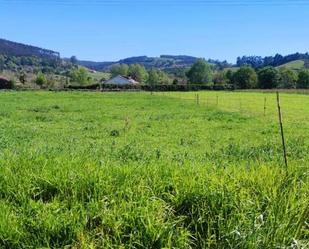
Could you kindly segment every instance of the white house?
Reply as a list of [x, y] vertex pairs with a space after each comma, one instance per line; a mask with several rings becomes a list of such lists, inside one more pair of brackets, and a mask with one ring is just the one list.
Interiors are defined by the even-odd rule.
[[103, 84], [116, 85], [135, 85], [139, 84], [138, 82], [131, 78], [122, 76], [121, 75], [117, 75], [119, 76], [116, 76], [104, 82], [103, 83]]

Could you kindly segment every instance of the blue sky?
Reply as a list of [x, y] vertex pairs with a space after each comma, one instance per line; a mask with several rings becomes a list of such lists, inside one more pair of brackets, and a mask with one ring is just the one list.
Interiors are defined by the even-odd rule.
[[272, 1], [262, 0], [216, 0], [103, 0], [0, 0], [0, 37], [11, 40], [25, 43], [59, 51], [62, 57], [68, 57], [75, 54], [79, 59], [102, 61], [118, 60], [126, 57], [143, 55], [158, 56], [162, 54], [187, 55], [224, 60], [235, 62], [237, 56], [246, 55], [272, 55], [276, 53], [287, 54], [297, 52], [309, 52], [309, 0], [276, 0]]

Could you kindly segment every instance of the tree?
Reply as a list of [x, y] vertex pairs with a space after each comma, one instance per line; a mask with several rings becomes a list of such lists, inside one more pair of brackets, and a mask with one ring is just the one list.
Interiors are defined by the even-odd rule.
[[227, 76], [227, 72], [223, 71], [219, 71], [214, 74], [213, 82], [214, 80], [214, 85], [217, 87], [222, 87], [220, 88], [224, 87], [223, 88], [227, 86], [229, 84], [229, 80]]
[[37, 75], [37, 77], [35, 81], [36, 84], [41, 87], [47, 83], [47, 80], [44, 74], [40, 73]]
[[234, 83], [236, 88], [245, 89], [247, 89], [256, 88], [258, 83], [258, 79], [257, 75], [255, 71], [251, 66], [246, 65], [244, 66], [243, 66], [234, 74], [233, 79]]
[[280, 74], [278, 70], [276, 68], [272, 67], [266, 67], [262, 69], [258, 72], [259, 85], [261, 89], [270, 89], [278, 87], [278, 86], [280, 82]]
[[25, 84], [26, 82], [26, 77], [27, 77], [25, 72], [23, 71], [22, 71], [19, 76], [19, 79], [22, 84]]
[[76, 83], [83, 84], [85, 84], [89, 83], [89, 79], [88, 74], [86, 69], [82, 67], [77, 68], [73, 69], [70, 73], [71, 80]]
[[286, 68], [281, 68], [280, 71], [280, 85], [278, 85], [282, 88], [296, 88], [296, 84], [298, 79], [298, 75], [293, 70]]
[[149, 71], [149, 76], [147, 82], [148, 84], [153, 85], [158, 85], [171, 84], [172, 82], [172, 81], [167, 74], [160, 70], [153, 69]]
[[1, 73], [4, 69], [5, 63], [5, 59], [3, 55], [0, 55], [0, 71]]
[[143, 66], [139, 64], [131, 64], [129, 68], [128, 75], [134, 79], [135, 80], [141, 83], [145, 83], [146, 82], [148, 78], [148, 74], [144, 66]]
[[179, 80], [176, 78], [175, 78], [172, 83], [174, 85], [178, 85], [179, 84]]
[[233, 84], [234, 82], [234, 73], [230, 68], [226, 73], [226, 77], [228, 81], [228, 84]]
[[211, 84], [212, 82], [212, 78], [213, 74], [211, 65], [204, 60], [205, 59], [200, 59], [191, 67], [187, 74], [188, 79], [190, 84]]
[[298, 88], [309, 88], [309, 70], [303, 69], [305, 70], [300, 71], [298, 76], [297, 87]]
[[126, 64], [115, 64], [111, 67], [110, 72], [111, 73], [113, 77], [119, 75], [123, 76], [127, 76], [129, 71], [129, 66]]
[[76, 65], [78, 62], [78, 60], [76, 56], [72, 56], [70, 59], [70, 62], [74, 65]]
[[237, 58], [237, 66], [242, 67], [240, 66], [249, 65], [255, 68], [262, 67], [264, 63], [264, 59], [260, 56], [243, 56], [242, 58], [240, 57]]

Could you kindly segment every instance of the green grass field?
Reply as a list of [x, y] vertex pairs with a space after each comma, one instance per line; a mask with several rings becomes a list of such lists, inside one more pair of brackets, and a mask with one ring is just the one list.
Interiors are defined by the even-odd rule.
[[281, 98], [289, 164], [288, 170], [284, 167], [275, 98], [274, 93], [199, 92], [199, 106], [196, 102], [195, 93], [120, 93], [1, 92], [0, 100], [0, 248], [309, 248], [308, 172], [309, 166], [309, 95], [282, 94]]
[[277, 68], [284, 68], [282, 67], [288, 68], [294, 70], [300, 70], [305, 68], [305, 64], [304, 60], [294, 60], [296, 61], [292, 61], [288, 63], [282, 65]]

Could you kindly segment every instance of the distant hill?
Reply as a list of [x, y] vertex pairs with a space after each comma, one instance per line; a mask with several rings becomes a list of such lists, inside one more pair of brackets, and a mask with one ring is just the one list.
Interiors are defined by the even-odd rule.
[[96, 70], [100, 71], [101, 70], [108, 70], [112, 65], [117, 64], [129, 64], [127, 65], [136, 64], [140, 64], [144, 66], [148, 69], [154, 68], [161, 69], [185, 67], [189, 67], [197, 61], [198, 57], [184, 56], [161, 55], [160, 57], [155, 57], [141, 56], [126, 58], [118, 61], [112, 62], [102, 62], [82, 61], [78, 61], [78, 64]]
[[[154, 57], [142, 56], [132, 57], [113, 62], [102, 62], [82, 61], [78, 61], [78, 64], [98, 71], [107, 70], [114, 64], [129, 64], [127, 65], [135, 64], [139, 64], [143, 65], [147, 69], [155, 68], [167, 71], [173, 71], [179, 68], [186, 68], [190, 67], [200, 58], [191, 56], [181, 55], [162, 55], [159, 57]], [[225, 61], [222, 62], [218, 60], [209, 59], [208, 62], [216, 66], [223, 68], [233, 66]]]
[[37, 47], [20, 43], [18, 43], [10, 41], [4, 39], [0, 39], [0, 54], [8, 56], [14, 56], [21, 57], [19, 56], [33, 57], [46, 58], [50, 58], [54, 59], [56, 58], [60, 58], [60, 53], [50, 50]]
[[307, 65], [305, 60], [294, 60], [296, 61], [292, 61], [279, 66], [278, 68], [284, 68], [282, 67], [288, 68], [294, 70], [301, 70], [305, 68], [306, 66]]
[[[185, 55], [162, 55], [158, 57], [139, 56], [127, 58], [117, 61], [102, 61], [104, 62], [87, 61], [79, 60], [76, 64], [98, 71], [107, 71], [115, 64], [141, 64], [147, 69], [151, 69], [153, 68], [177, 75], [182, 74], [183, 69], [191, 67], [199, 58]], [[16, 64], [27, 65], [40, 64], [36, 66], [54, 66], [55, 60], [59, 68], [70, 63], [70, 59], [61, 59], [59, 52], [29, 45], [10, 41], [4, 39], [0, 39], [0, 56], [5, 56], [10, 59]], [[309, 53], [296, 53], [284, 56], [277, 54], [274, 56], [263, 57], [259, 56], [248, 56], [238, 57], [236, 65], [231, 64], [226, 61], [222, 61], [209, 59], [208, 62], [213, 65], [218, 70], [229, 68], [233, 68], [234, 69], [243, 65], [248, 64], [255, 68], [259, 68], [267, 66], [281, 67], [285, 66], [295, 70], [299, 70], [303, 68], [309, 68]], [[20, 63], [15, 63], [16, 60], [21, 60]], [[0, 62], [0, 67], [5, 68]], [[36, 58], [40, 58], [37, 62]]]

